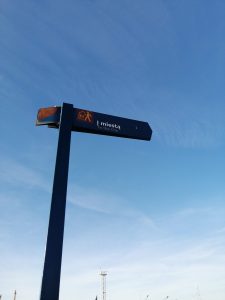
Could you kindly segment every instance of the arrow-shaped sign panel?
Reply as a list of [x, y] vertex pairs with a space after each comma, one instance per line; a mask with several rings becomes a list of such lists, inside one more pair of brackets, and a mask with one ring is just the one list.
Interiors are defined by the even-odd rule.
[[[100, 113], [84, 110], [85, 109], [74, 108], [74, 117], [72, 123], [72, 131], [83, 132], [104, 135], [121, 137], [134, 139], [145, 140], [151, 140], [152, 131], [148, 123], [140, 121], [119, 117]], [[36, 125], [48, 125], [49, 127], [53, 127], [58, 128], [60, 124], [61, 107], [49, 107], [39, 109], [37, 118]]]

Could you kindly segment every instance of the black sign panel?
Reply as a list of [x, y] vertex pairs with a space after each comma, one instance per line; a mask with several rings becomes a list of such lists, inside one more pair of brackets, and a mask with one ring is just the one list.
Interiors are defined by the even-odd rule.
[[145, 140], [150, 140], [152, 132], [148, 123], [114, 116], [89, 111], [80, 109], [74, 108], [75, 112], [75, 117], [73, 125], [73, 130], [77, 131], [97, 134], [113, 136], [129, 138]]
[[[151, 140], [152, 131], [148, 123], [140, 121], [99, 113], [76, 108], [74, 108], [74, 116], [72, 130], [74, 131], [105, 135], [144, 140]], [[51, 107], [49, 108], [43, 108], [39, 110], [36, 125], [48, 125], [51, 127], [59, 127], [60, 119], [61, 107]]]

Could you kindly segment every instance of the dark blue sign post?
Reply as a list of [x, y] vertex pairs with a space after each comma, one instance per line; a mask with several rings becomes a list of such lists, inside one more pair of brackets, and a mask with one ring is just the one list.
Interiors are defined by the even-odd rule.
[[39, 110], [36, 125], [47, 125], [54, 128], [59, 128], [59, 134], [55, 170], [52, 195], [50, 214], [47, 241], [41, 291], [40, 300], [58, 300], [59, 294], [61, 267], [63, 242], [67, 186], [69, 163], [70, 145], [71, 137], [71, 131], [74, 131], [106, 135], [144, 140], [151, 140], [152, 131], [148, 123], [93, 112], [81, 109], [74, 108], [72, 104], [63, 103], [62, 107], [55, 107], [43, 108]]

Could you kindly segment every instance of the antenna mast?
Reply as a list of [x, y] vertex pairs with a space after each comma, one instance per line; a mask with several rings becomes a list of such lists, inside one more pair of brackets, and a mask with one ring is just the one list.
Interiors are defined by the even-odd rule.
[[105, 271], [101, 271], [100, 275], [102, 276], [102, 300], [106, 300], [106, 278], [107, 272]]

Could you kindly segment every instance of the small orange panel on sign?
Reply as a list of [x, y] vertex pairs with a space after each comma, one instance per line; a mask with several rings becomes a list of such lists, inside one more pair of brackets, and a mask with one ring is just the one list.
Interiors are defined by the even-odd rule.
[[46, 119], [47, 118], [53, 115], [57, 112], [57, 107], [51, 107], [47, 108], [43, 108], [39, 110], [38, 115], [38, 120]]
[[58, 124], [60, 119], [60, 115], [61, 109], [60, 107], [49, 107], [47, 108], [43, 108], [39, 109], [36, 122], [36, 125], [47, 125]]

